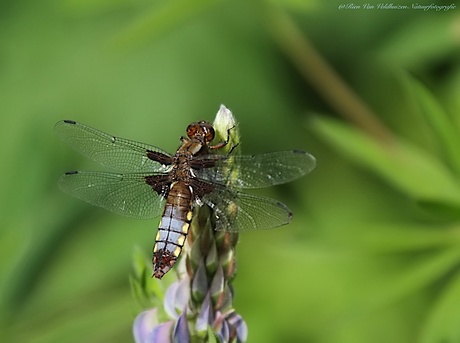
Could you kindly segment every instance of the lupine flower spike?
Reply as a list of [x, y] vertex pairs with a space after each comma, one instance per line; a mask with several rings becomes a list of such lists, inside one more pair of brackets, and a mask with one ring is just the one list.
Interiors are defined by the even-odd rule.
[[[136, 318], [134, 324], [134, 335], [136, 343], [199, 342], [246, 342], [248, 331], [245, 321], [233, 308], [233, 289], [231, 283], [235, 275], [235, 246], [238, 240], [238, 233], [215, 230], [215, 223], [212, 219], [212, 209], [204, 205], [196, 208], [182, 253], [182, 257], [177, 267], [177, 280], [171, 284], [164, 295], [163, 304], [163, 309], [155, 308], [140, 313]], [[225, 106], [221, 106], [213, 124], [217, 136], [228, 143], [219, 150], [219, 154], [236, 153], [235, 148], [238, 144], [239, 139], [235, 120], [231, 112]], [[140, 293], [138, 280], [145, 278], [146, 272], [133, 278], [133, 283]], [[163, 312], [164, 321], [160, 320], [159, 312]], [[227, 172], [237, 173], [237, 169], [233, 169]], [[148, 284], [154, 284], [160, 281], [153, 280]]]

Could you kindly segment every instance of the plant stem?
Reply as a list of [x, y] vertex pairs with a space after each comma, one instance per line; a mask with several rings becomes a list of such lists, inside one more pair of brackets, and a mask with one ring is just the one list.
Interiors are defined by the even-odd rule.
[[339, 114], [348, 120], [354, 123], [364, 131], [377, 139], [383, 143], [389, 143], [393, 140], [393, 136], [390, 130], [380, 121], [378, 117], [356, 94], [321, 56], [310, 42], [306, 36], [296, 25], [287, 14], [283, 13], [283, 10], [271, 5], [264, 1], [267, 15], [264, 16], [268, 23], [268, 27], [275, 40], [285, 54], [288, 56], [304, 78], [310, 83], [333, 109]]

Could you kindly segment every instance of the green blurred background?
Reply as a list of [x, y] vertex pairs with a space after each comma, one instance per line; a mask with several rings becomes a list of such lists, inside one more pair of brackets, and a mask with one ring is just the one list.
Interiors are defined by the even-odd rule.
[[[414, 9], [340, 9], [344, 1], [294, 0], [279, 1], [145, 0], [21, 0], [0, 3], [0, 108], [2, 117], [1, 152], [0, 278], [1, 304], [0, 341], [5, 342], [132, 342], [131, 323], [140, 309], [131, 293], [129, 283], [133, 252], [137, 247], [150, 256], [158, 222], [127, 219], [86, 204], [56, 190], [56, 178], [67, 169], [101, 169], [60, 142], [53, 134], [53, 125], [60, 119], [73, 119], [112, 134], [153, 144], [173, 153], [187, 124], [198, 119], [212, 120], [221, 102], [232, 110], [240, 124], [243, 153], [257, 153], [296, 148], [315, 154], [319, 164], [312, 174], [293, 183], [258, 192], [284, 201], [295, 213], [291, 225], [272, 231], [242, 233], [238, 250], [238, 275], [235, 281], [236, 308], [249, 325], [249, 342], [460, 342], [460, 91], [460, 9], [445, 11]], [[396, 4], [447, 5], [452, 3], [431, 0]]]

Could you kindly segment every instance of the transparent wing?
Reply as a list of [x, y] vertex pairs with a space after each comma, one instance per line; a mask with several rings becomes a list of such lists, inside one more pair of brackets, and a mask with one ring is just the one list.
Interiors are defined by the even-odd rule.
[[148, 150], [170, 157], [170, 154], [154, 146], [138, 142], [112, 136], [93, 128], [73, 121], [66, 120], [60, 121], [55, 125], [55, 131], [56, 135], [78, 152], [90, 158], [103, 165], [119, 171], [148, 172], [163, 172], [167, 170], [167, 167], [148, 158], [147, 153]]
[[132, 218], [145, 219], [156, 217], [160, 214], [164, 204], [164, 196], [156, 192], [151, 186], [146, 183], [145, 178], [153, 174], [142, 173], [122, 174], [99, 172], [89, 172], [79, 171], [66, 173], [59, 178], [58, 185], [61, 190], [89, 203]]
[[[198, 178], [215, 183], [226, 185], [230, 185], [237, 188], [260, 188], [267, 187], [288, 182], [298, 178], [308, 173], [316, 167], [316, 159], [307, 152], [296, 150], [291, 151], [284, 151], [255, 155], [228, 156], [214, 155], [197, 156], [194, 160], [194, 164], [198, 167], [194, 171]], [[215, 165], [211, 167], [205, 166]]]
[[213, 209], [216, 223], [216, 230], [222, 231], [237, 232], [254, 229], [269, 229], [288, 224], [292, 218], [292, 214], [288, 207], [281, 203], [273, 199], [249, 194], [232, 190], [222, 186], [215, 185], [216, 188], [214, 192], [207, 194], [203, 197], [202, 201]]

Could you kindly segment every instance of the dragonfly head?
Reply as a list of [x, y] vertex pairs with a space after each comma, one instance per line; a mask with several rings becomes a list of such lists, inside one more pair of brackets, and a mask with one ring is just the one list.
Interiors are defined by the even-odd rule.
[[186, 130], [188, 138], [192, 139], [196, 139], [207, 145], [208, 144], [214, 139], [215, 133], [214, 129], [212, 126], [212, 124], [206, 121], [201, 121], [197, 122], [191, 123]]

